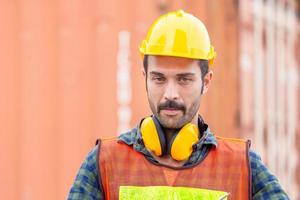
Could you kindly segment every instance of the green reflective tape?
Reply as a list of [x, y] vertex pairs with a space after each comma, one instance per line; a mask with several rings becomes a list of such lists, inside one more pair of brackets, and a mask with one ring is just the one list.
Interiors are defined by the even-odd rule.
[[120, 186], [119, 195], [119, 200], [227, 200], [228, 194], [227, 192], [221, 191], [212, 190], [196, 188], [182, 187], [159, 186], [148, 186], [144, 187], [136, 186]]

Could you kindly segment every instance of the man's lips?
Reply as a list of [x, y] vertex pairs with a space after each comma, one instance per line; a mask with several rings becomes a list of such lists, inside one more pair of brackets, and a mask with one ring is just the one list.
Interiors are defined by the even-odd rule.
[[163, 109], [160, 111], [162, 114], [169, 115], [173, 115], [171, 116], [176, 115], [179, 113], [183, 111], [180, 109], [173, 108], [169, 108], [167, 109]]

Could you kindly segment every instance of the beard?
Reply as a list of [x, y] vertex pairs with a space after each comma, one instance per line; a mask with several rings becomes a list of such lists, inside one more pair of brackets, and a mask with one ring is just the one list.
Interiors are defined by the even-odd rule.
[[[181, 128], [186, 124], [192, 121], [195, 116], [198, 113], [200, 105], [201, 95], [201, 93], [196, 99], [194, 102], [192, 102], [191, 106], [188, 108], [183, 104], [175, 101], [169, 100], [165, 102], [161, 103], [156, 106], [153, 102], [152, 103], [148, 97], [150, 107], [153, 113], [159, 121], [162, 126], [166, 129], [177, 129]], [[174, 116], [165, 116], [161, 114], [161, 110], [165, 110], [163, 109], [173, 109], [180, 110], [182, 114], [181, 114]]]

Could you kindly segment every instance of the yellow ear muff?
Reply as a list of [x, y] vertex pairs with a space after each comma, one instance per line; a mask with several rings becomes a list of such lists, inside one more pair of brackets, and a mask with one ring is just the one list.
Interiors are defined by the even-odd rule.
[[141, 134], [146, 148], [154, 152], [156, 156], [161, 156], [162, 154], [161, 144], [159, 138], [154, 121], [153, 120], [151, 117], [146, 117], [142, 122], [140, 128]]
[[192, 147], [199, 139], [199, 131], [197, 126], [191, 123], [188, 123], [182, 128], [176, 136], [171, 146], [170, 155], [171, 153], [172, 158], [178, 161], [185, 160], [190, 156], [193, 150]]

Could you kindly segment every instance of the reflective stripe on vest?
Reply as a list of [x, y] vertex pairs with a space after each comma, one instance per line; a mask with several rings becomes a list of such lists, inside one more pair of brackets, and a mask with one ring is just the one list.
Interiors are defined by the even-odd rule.
[[120, 186], [119, 193], [119, 200], [157, 200], [155, 199], [163, 200], [197, 200], [201, 199], [206, 200], [226, 200], [229, 194], [225, 192], [221, 191], [210, 190], [204, 189], [195, 188], [181, 187], [159, 186], [142, 186], [144, 187], [138, 186]]
[[217, 137], [218, 144], [217, 148], [212, 148], [209, 152], [205, 159], [195, 166], [188, 168], [175, 170], [177, 174], [174, 180], [170, 182], [166, 179], [165, 170], [171, 170], [163, 166], [153, 164], [144, 157], [144, 155], [136, 151], [130, 146], [123, 143], [118, 143], [117, 139], [109, 140], [103, 140], [99, 145], [99, 151], [98, 162], [100, 169], [99, 177], [103, 187], [105, 198], [115, 200], [119, 199], [120, 186], [163, 186], [184, 187], [208, 189], [226, 192], [230, 194], [228, 199], [240, 200], [251, 199], [251, 176], [249, 158], [249, 142], [243, 140], [223, 138]]

